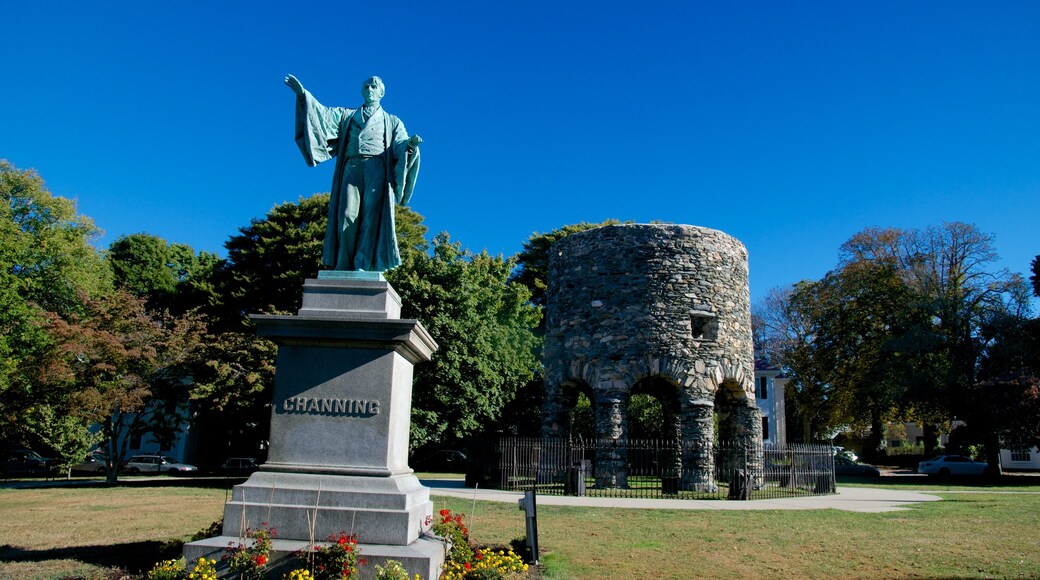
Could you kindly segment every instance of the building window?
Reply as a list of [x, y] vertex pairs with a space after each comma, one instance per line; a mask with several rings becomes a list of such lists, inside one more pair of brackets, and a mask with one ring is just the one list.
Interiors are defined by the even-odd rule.
[[1030, 450], [1026, 449], [1018, 449], [1016, 450], [1011, 450], [1010, 454], [1012, 462], [1029, 462], [1031, 458], [1030, 457]]
[[769, 416], [762, 416], [762, 434], [763, 440], [769, 440]]
[[135, 432], [130, 435], [129, 447], [130, 449], [139, 450], [141, 449], [142, 439], [142, 434], [139, 432]]
[[764, 400], [768, 399], [768, 378], [763, 376], [759, 378], [759, 398]]

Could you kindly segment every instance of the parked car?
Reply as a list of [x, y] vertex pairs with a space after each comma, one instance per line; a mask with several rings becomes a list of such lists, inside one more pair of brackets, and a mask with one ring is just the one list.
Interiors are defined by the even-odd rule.
[[14, 449], [0, 453], [0, 477], [39, 476], [48, 474], [51, 469], [52, 459], [44, 457], [34, 451], [27, 449]]
[[74, 472], [97, 474], [103, 474], [107, 472], [107, 468], [104, 455], [102, 452], [95, 451], [88, 454], [84, 460], [78, 464], [72, 466], [71, 469]]
[[965, 456], [959, 455], [941, 455], [922, 462], [918, 464], [917, 472], [924, 474], [935, 476], [966, 475], [981, 475], [987, 467], [987, 463], [974, 461]]
[[255, 459], [251, 458], [233, 457], [226, 460], [219, 468], [222, 473], [231, 476], [243, 476], [248, 475], [256, 471], [259, 467]]
[[410, 462], [410, 466], [416, 470], [432, 472], [453, 473], [463, 473], [467, 471], [468, 457], [464, 452], [458, 450], [442, 449], [428, 449], [417, 452]]
[[186, 475], [198, 471], [197, 467], [193, 465], [178, 463], [168, 456], [158, 455], [138, 455], [131, 458], [124, 466], [124, 471], [129, 474], [166, 473], [173, 475]]
[[880, 472], [878, 468], [874, 466], [855, 462], [844, 455], [836, 455], [834, 458], [835, 475], [865, 476], [880, 477]]
[[833, 446], [832, 449], [835, 456], [843, 456], [853, 462], [857, 462], [859, 458], [852, 450], [848, 450], [843, 447], [839, 446]]

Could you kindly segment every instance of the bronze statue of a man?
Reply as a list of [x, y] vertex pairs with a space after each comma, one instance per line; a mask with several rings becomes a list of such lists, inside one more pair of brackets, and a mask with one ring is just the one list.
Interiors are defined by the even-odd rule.
[[362, 84], [363, 105], [355, 109], [324, 106], [311, 95], [294, 76], [288, 75], [284, 81], [296, 94], [295, 139], [307, 163], [311, 166], [336, 157], [322, 261], [329, 269], [381, 272], [399, 266], [400, 257], [396, 239], [393, 203], [406, 206], [411, 197], [419, 167], [419, 145], [423, 140], [417, 135], [409, 138], [402, 121], [381, 109], [380, 102], [385, 93], [385, 86], [379, 77], [372, 76]]

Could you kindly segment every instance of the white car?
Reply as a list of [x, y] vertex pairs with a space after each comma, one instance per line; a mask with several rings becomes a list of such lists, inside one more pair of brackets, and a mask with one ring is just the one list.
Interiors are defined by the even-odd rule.
[[941, 455], [922, 462], [918, 464], [917, 472], [924, 474], [936, 476], [965, 475], [982, 475], [987, 466], [987, 463], [974, 461], [965, 456], [959, 455]]
[[184, 475], [199, 471], [197, 467], [193, 465], [177, 463], [171, 458], [167, 456], [157, 455], [139, 455], [131, 458], [126, 464], [124, 469], [126, 473], [132, 474], [161, 473], [167, 473], [171, 475]]
[[71, 467], [71, 471], [78, 472], [104, 474], [107, 470], [104, 454], [97, 452], [92, 452], [80, 463]]

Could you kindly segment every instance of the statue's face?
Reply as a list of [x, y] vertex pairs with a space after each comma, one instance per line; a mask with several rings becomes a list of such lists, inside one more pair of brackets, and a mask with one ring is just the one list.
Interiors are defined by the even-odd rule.
[[381, 81], [378, 77], [371, 77], [364, 82], [361, 90], [362, 96], [366, 104], [378, 103], [384, 94], [385, 90]]

